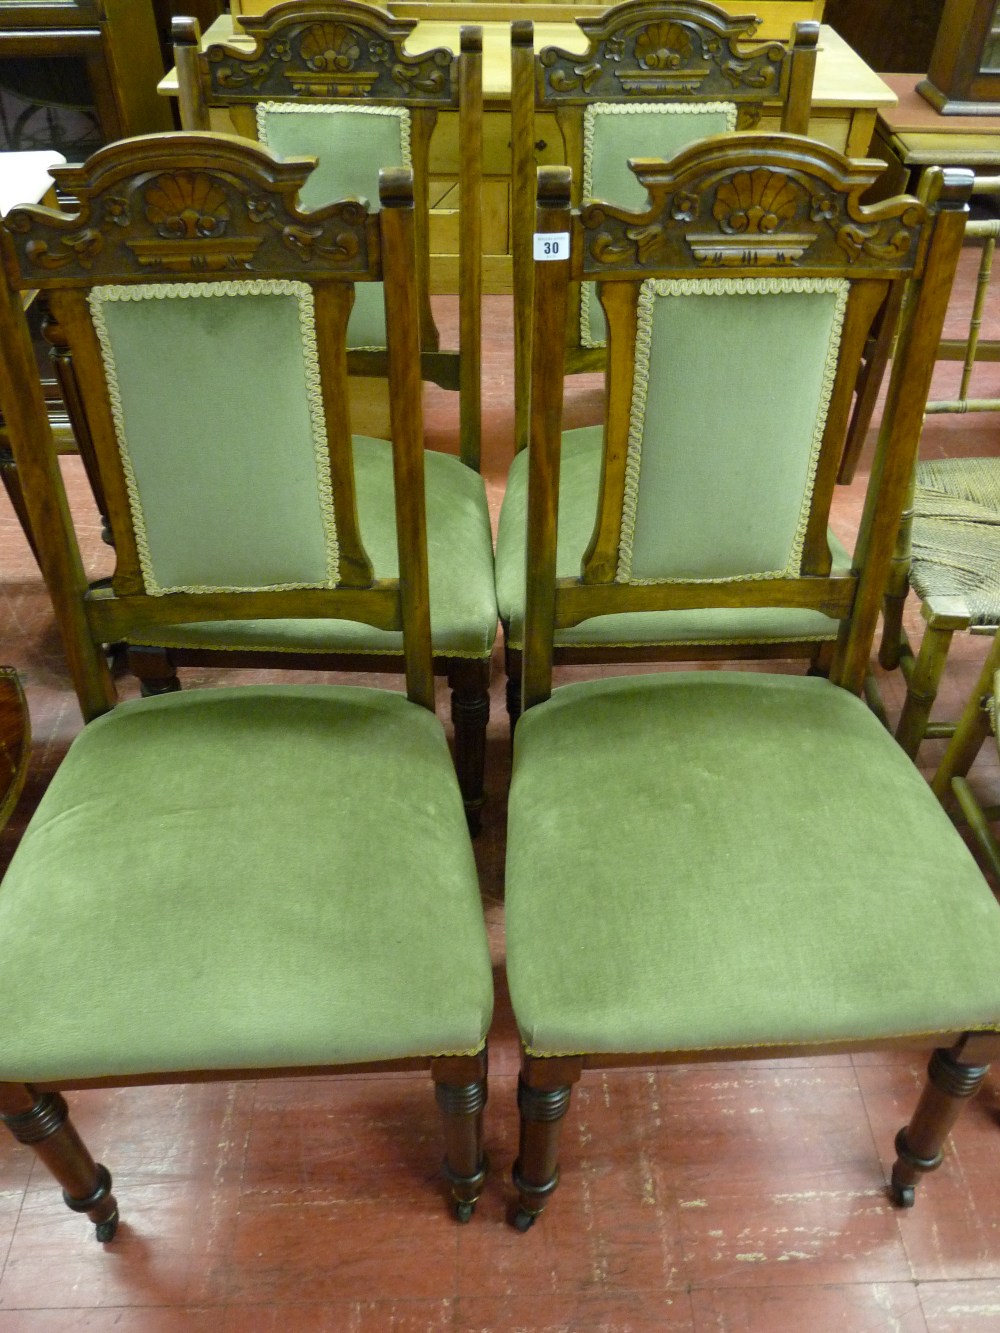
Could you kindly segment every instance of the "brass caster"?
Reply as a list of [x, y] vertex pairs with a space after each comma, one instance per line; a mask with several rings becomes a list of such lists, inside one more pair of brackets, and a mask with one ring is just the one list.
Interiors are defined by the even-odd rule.
[[538, 1215], [530, 1212], [522, 1208], [518, 1208], [515, 1213], [513, 1220], [513, 1226], [519, 1233], [524, 1233], [531, 1229], [535, 1222]]
[[467, 1224], [471, 1219], [475, 1209], [475, 1203], [468, 1201], [456, 1201], [455, 1208], [455, 1213], [457, 1221], [461, 1224]]
[[117, 1210], [108, 1219], [96, 1225], [96, 1238], [98, 1242], [103, 1244], [111, 1242], [115, 1238], [119, 1223], [119, 1214]]

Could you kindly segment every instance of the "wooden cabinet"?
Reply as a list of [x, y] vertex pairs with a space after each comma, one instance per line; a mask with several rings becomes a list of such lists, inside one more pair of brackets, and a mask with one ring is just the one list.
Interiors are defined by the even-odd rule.
[[[514, 18], [530, 17], [538, 21], [570, 22], [577, 17], [587, 17], [602, 13], [609, 5], [598, 3], [579, 3], [575, 0], [549, 0], [541, 4], [526, 0], [437, 0], [388, 0], [385, 6], [394, 16], [402, 18], [439, 19], [461, 22], [508, 22]], [[787, 40], [795, 21], [807, 19], [822, 20], [826, 0], [759, 0], [754, 4], [747, 4], [745, 0], [713, 0], [722, 8], [734, 14], [754, 13], [760, 21], [758, 36], [763, 39]], [[265, 13], [276, 0], [231, 0], [230, 9], [237, 27], [241, 16]]]
[[155, 91], [163, 70], [151, 0], [42, 0], [38, 4], [0, 0], [0, 149], [10, 151], [57, 149], [70, 160], [81, 160], [101, 144], [128, 135], [172, 128], [172, 113]]

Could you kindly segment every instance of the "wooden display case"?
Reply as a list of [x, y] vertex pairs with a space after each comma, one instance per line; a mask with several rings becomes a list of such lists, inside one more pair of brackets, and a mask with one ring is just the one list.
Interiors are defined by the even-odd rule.
[[101, 144], [130, 135], [172, 128], [171, 110], [157, 96], [156, 87], [163, 70], [151, 0], [40, 0], [36, 3], [0, 0], [0, 150], [13, 151], [56, 149], [72, 160], [81, 160]]
[[945, 6], [926, 77], [918, 86], [918, 91], [941, 115], [997, 115], [1000, 104], [1000, 0], [946, 0]]

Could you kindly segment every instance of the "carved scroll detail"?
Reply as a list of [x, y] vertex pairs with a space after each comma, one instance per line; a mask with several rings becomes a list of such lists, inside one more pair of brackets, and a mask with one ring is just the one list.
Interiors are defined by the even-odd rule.
[[25, 277], [43, 286], [46, 272], [76, 273], [91, 280], [141, 273], [284, 273], [291, 266], [328, 266], [360, 276], [375, 276], [371, 255], [371, 218], [363, 204], [350, 199], [307, 214], [299, 211], [295, 199], [309, 171], [300, 164], [280, 163], [258, 145], [234, 143], [211, 155], [196, 134], [153, 140], [142, 170], [134, 170], [135, 153], [115, 144], [95, 155], [85, 168], [63, 168], [59, 177], [80, 201], [80, 212], [72, 217], [44, 208], [14, 209], [3, 222], [14, 242]]
[[590, 40], [584, 56], [550, 46], [540, 53], [539, 92], [541, 102], [582, 101], [590, 97], [625, 100], [631, 97], [720, 97], [751, 102], [779, 96], [788, 54], [781, 43], [772, 42], [745, 49], [739, 44], [752, 37], [756, 23], [723, 15], [713, 7], [641, 2], [620, 5], [599, 19], [577, 21]]
[[634, 164], [635, 175], [650, 195], [649, 210], [634, 214], [599, 202], [583, 210], [584, 274], [597, 276], [610, 266], [631, 270], [690, 263], [691, 257], [703, 268], [742, 268], [842, 265], [845, 254], [851, 264], [860, 268], [912, 268], [916, 258], [913, 252], [923, 213], [916, 200], [905, 199], [867, 208], [858, 201], [875, 174], [816, 144], [811, 153], [770, 135], [749, 148], [712, 141], [692, 147], [669, 164], [648, 161]]
[[209, 46], [204, 57], [210, 100], [233, 102], [288, 98], [341, 99], [393, 99], [419, 105], [457, 105], [457, 80], [453, 74], [454, 56], [444, 47], [414, 56], [404, 52], [405, 41], [415, 25], [370, 11], [367, 6], [345, 3], [326, 12], [319, 8], [307, 18], [291, 15], [243, 19], [243, 27], [256, 41], [252, 51], [221, 45]]

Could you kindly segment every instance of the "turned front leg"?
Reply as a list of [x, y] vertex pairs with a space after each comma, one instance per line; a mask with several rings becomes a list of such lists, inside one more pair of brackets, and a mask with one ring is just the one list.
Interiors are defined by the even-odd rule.
[[463, 1223], [470, 1220], [486, 1179], [487, 1163], [483, 1148], [483, 1112], [487, 1099], [487, 1054], [485, 1049], [475, 1057], [442, 1057], [433, 1062], [432, 1069], [437, 1103], [442, 1113], [445, 1142], [444, 1174], [451, 1191], [457, 1219]]
[[559, 1180], [558, 1154], [561, 1125], [570, 1103], [572, 1084], [578, 1081], [583, 1063], [578, 1059], [554, 1058], [548, 1061], [524, 1056], [518, 1087], [518, 1106], [520, 1114], [519, 1154], [512, 1171], [512, 1179], [518, 1193], [518, 1204], [514, 1217], [514, 1226], [521, 1232], [527, 1231], [544, 1209]]
[[897, 1158], [892, 1169], [890, 1192], [893, 1202], [902, 1207], [913, 1207], [916, 1184], [923, 1175], [934, 1170], [941, 1164], [945, 1140], [968, 1100], [980, 1087], [990, 1065], [963, 1063], [958, 1058], [955, 1050], [938, 1049], [932, 1054], [928, 1068], [928, 1077], [918, 1105], [909, 1125], [899, 1131], [895, 1141]]
[[119, 1218], [117, 1204], [111, 1189], [111, 1176], [104, 1166], [95, 1162], [70, 1121], [66, 1102], [58, 1092], [40, 1092], [28, 1085], [0, 1085], [0, 1118], [18, 1141], [33, 1148], [36, 1154], [63, 1189], [63, 1199], [73, 1212], [86, 1213], [96, 1227], [97, 1240], [107, 1242], [115, 1236]]

